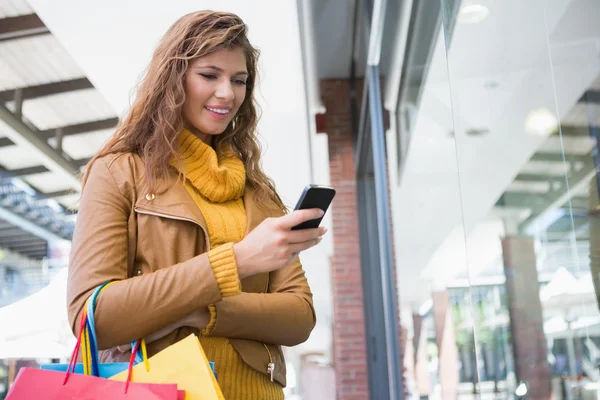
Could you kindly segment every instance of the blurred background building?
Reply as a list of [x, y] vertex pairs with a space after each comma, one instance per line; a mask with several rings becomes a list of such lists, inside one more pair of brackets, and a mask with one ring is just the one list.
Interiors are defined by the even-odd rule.
[[19, 366], [67, 357], [74, 343], [66, 322], [64, 292], [70, 240], [77, 213], [80, 170], [108, 137], [130, 103], [131, 93], [158, 40], [173, 21], [189, 11], [217, 8], [239, 14], [249, 25], [251, 39], [262, 51], [259, 101], [264, 112], [259, 127], [265, 148], [264, 164], [286, 203], [292, 207], [306, 183], [330, 184], [339, 191], [324, 224], [332, 229], [326, 240], [302, 256], [315, 297], [318, 324], [308, 342], [287, 351], [290, 375], [287, 396], [291, 399], [598, 399], [600, 376], [600, 319], [596, 292], [600, 267], [600, 208], [598, 200], [598, 137], [600, 129], [600, 4], [597, 0], [392, 0], [176, 1], [150, 3], [139, 0], [88, 2], [73, 0], [0, 0], [0, 399]]

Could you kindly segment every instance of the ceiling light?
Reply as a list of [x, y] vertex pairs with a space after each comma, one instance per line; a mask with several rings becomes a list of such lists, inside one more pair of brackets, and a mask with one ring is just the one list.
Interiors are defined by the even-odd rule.
[[485, 6], [480, 4], [469, 4], [462, 7], [459, 12], [457, 19], [460, 23], [473, 24], [481, 22], [487, 18], [490, 13], [489, 9]]
[[527, 116], [525, 122], [525, 132], [528, 134], [538, 136], [548, 136], [558, 129], [558, 120], [554, 113], [545, 108], [539, 108], [531, 111]]

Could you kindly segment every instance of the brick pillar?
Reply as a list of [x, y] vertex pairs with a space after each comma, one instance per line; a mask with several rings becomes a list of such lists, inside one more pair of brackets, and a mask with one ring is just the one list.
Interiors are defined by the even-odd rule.
[[454, 326], [448, 292], [446, 291], [437, 291], [432, 294], [433, 302], [433, 309], [437, 347], [438, 345], [439, 375], [443, 400], [456, 400], [459, 380], [458, 365], [458, 351], [455, 339], [454, 330]]
[[510, 325], [516, 377], [518, 381], [522, 381], [526, 383], [528, 389], [527, 398], [533, 400], [545, 400], [551, 398], [551, 369], [547, 359], [547, 344], [543, 329], [543, 319], [542, 308], [539, 293], [539, 284], [536, 265], [536, 258], [533, 239], [528, 237], [507, 237], [502, 240], [503, 257]]
[[[337, 194], [332, 207], [334, 248], [334, 255], [332, 259], [333, 305], [333, 341], [337, 388], [337, 399], [369, 399], [368, 372], [361, 269], [360, 242], [357, 195], [354, 140], [352, 130], [352, 119], [349, 81], [345, 79], [321, 80], [321, 94], [327, 111], [325, 115], [317, 116], [317, 128], [319, 132], [324, 132], [328, 134], [330, 178], [331, 185], [336, 188]], [[400, 326], [400, 319], [398, 314], [398, 327], [400, 356], [402, 360], [406, 344], [406, 330]], [[362, 81], [357, 79], [357, 99], [362, 99]], [[401, 377], [405, 394], [407, 394], [403, 367]], [[384, 129], [388, 127], [389, 118], [386, 113], [384, 117]], [[395, 279], [395, 263], [392, 267]], [[355, 110], [358, 119], [359, 110]], [[386, 332], [380, 332], [383, 338]], [[398, 307], [398, 297], [395, 303]]]
[[361, 262], [357, 202], [356, 175], [354, 161], [354, 141], [352, 135], [349, 86], [347, 80], [324, 80], [321, 85], [321, 91], [327, 111], [323, 128], [328, 135], [330, 180], [337, 193], [331, 209], [334, 246], [334, 253], [331, 264], [332, 272], [331, 276], [333, 297], [333, 354], [336, 377], [337, 400], [369, 399], [367, 363], [361, 271]]
[[420, 399], [428, 398], [430, 393], [430, 385], [428, 361], [427, 348], [427, 338], [423, 328], [423, 317], [418, 314], [413, 314], [413, 322], [414, 332], [413, 336], [414, 366], [415, 386]]

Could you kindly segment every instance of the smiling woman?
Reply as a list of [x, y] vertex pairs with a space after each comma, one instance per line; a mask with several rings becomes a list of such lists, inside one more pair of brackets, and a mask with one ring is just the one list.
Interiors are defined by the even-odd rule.
[[226, 49], [220, 50], [200, 58], [192, 62], [186, 74], [185, 85], [186, 102], [183, 107], [183, 116], [185, 123], [185, 127], [206, 143], [210, 144], [214, 135], [221, 134], [233, 119], [246, 97], [246, 82], [248, 75], [244, 51], [238, 47], [230, 50]]
[[324, 215], [318, 208], [287, 213], [269, 177], [262, 171], [256, 133], [257, 115], [253, 94], [257, 73], [258, 51], [248, 42], [246, 24], [235, 14], [205, 11], [185, 15], [168, 30], [155, 52], [128, 115], [120, 123], [114, 135], [91, 161], [87, 169], [73, 241], [68, 283], [69, 318], [75, 332], [86, 301], [95, 288], [109, 281], [117, 281], [103, 292], [97, 303], [96, 322], [98, 344], [103, 362], [129, 360], [131, 341], [145, 337], [150, 356], [192, 334], [197, 335], [209, 360], [214, 362], [222, 392], [228, 400], [245, 399], [282, 400], [287, 375], [280, 345], [291, 346], [306, 341], [315, 324], [312, 295], [297, 254], [318, 244], [325, 230], [321, 228], [291, 231], [294, 226]]

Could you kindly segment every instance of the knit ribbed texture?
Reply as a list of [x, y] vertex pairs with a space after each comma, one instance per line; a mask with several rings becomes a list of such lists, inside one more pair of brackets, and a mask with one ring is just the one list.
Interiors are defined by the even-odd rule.
[[210, 314], [210, 321], [202, 331], [201, 334], [203, 335], [207, 335], [211, 334], [213, 330], [216, 325], [216, 305], [212, 304], [208, 306], [208, 307]]
[[183, 159], [186, 178], [199, 190], [202, 195], [212, 202], [221, 203], [239, 199], [243, 196], [245, 187], [246, 177], [245, 168], [242, 161], [237, 157], [229, 152], [217, 155], [213, 148], [209, 146], [185, 129], [181, 135], [180, 144], [180, 153]]
[[241, 289], [233, 247], [233, 243], [229, 242], [208, 252], [208, 256], [221, 292], [222, 297], [232, 296], [240, 293]]
[[[210, 262], [223, 297], [232, 296], [240, 293], [241, 289], [233, 247], [233, 243], [240, 241], [244, 236], [246, 228], [246, 215], [242, 197], [244, 193], [246, 176], [243, 162], [231, 154], [219, 155], [209, 146], [185, 129], [180, 138], [180, 153], [183, 159], [183, 166], [173, 160], [173, 165], [186, 175], [185, 188], [202, 212], [207, 225], [211, 248], [208, 254]], [[209, 305], [211, 319], [199, 339], [209, 360], [215, 363], [219, 384], [226, 400], [284, 400], [283, 388], [278, 384], [271, 381], [267, 371], [268, 364], [264, 366], [264, 371], [258, 372], [247, 365], [237, 353], [227, 338], [213, 337], [208, 336], [216, 324], [218, 316], [214, 305]]]
[[244, 363], [228, 340], [224, 338], [202, 336], [200, 340], [208, 359], [214, 362], [220, 387], [226, 400], [284, 400], [283, 388], [278, 384], [269, 380], [268, 375], [259, 372], [249, 367]]

